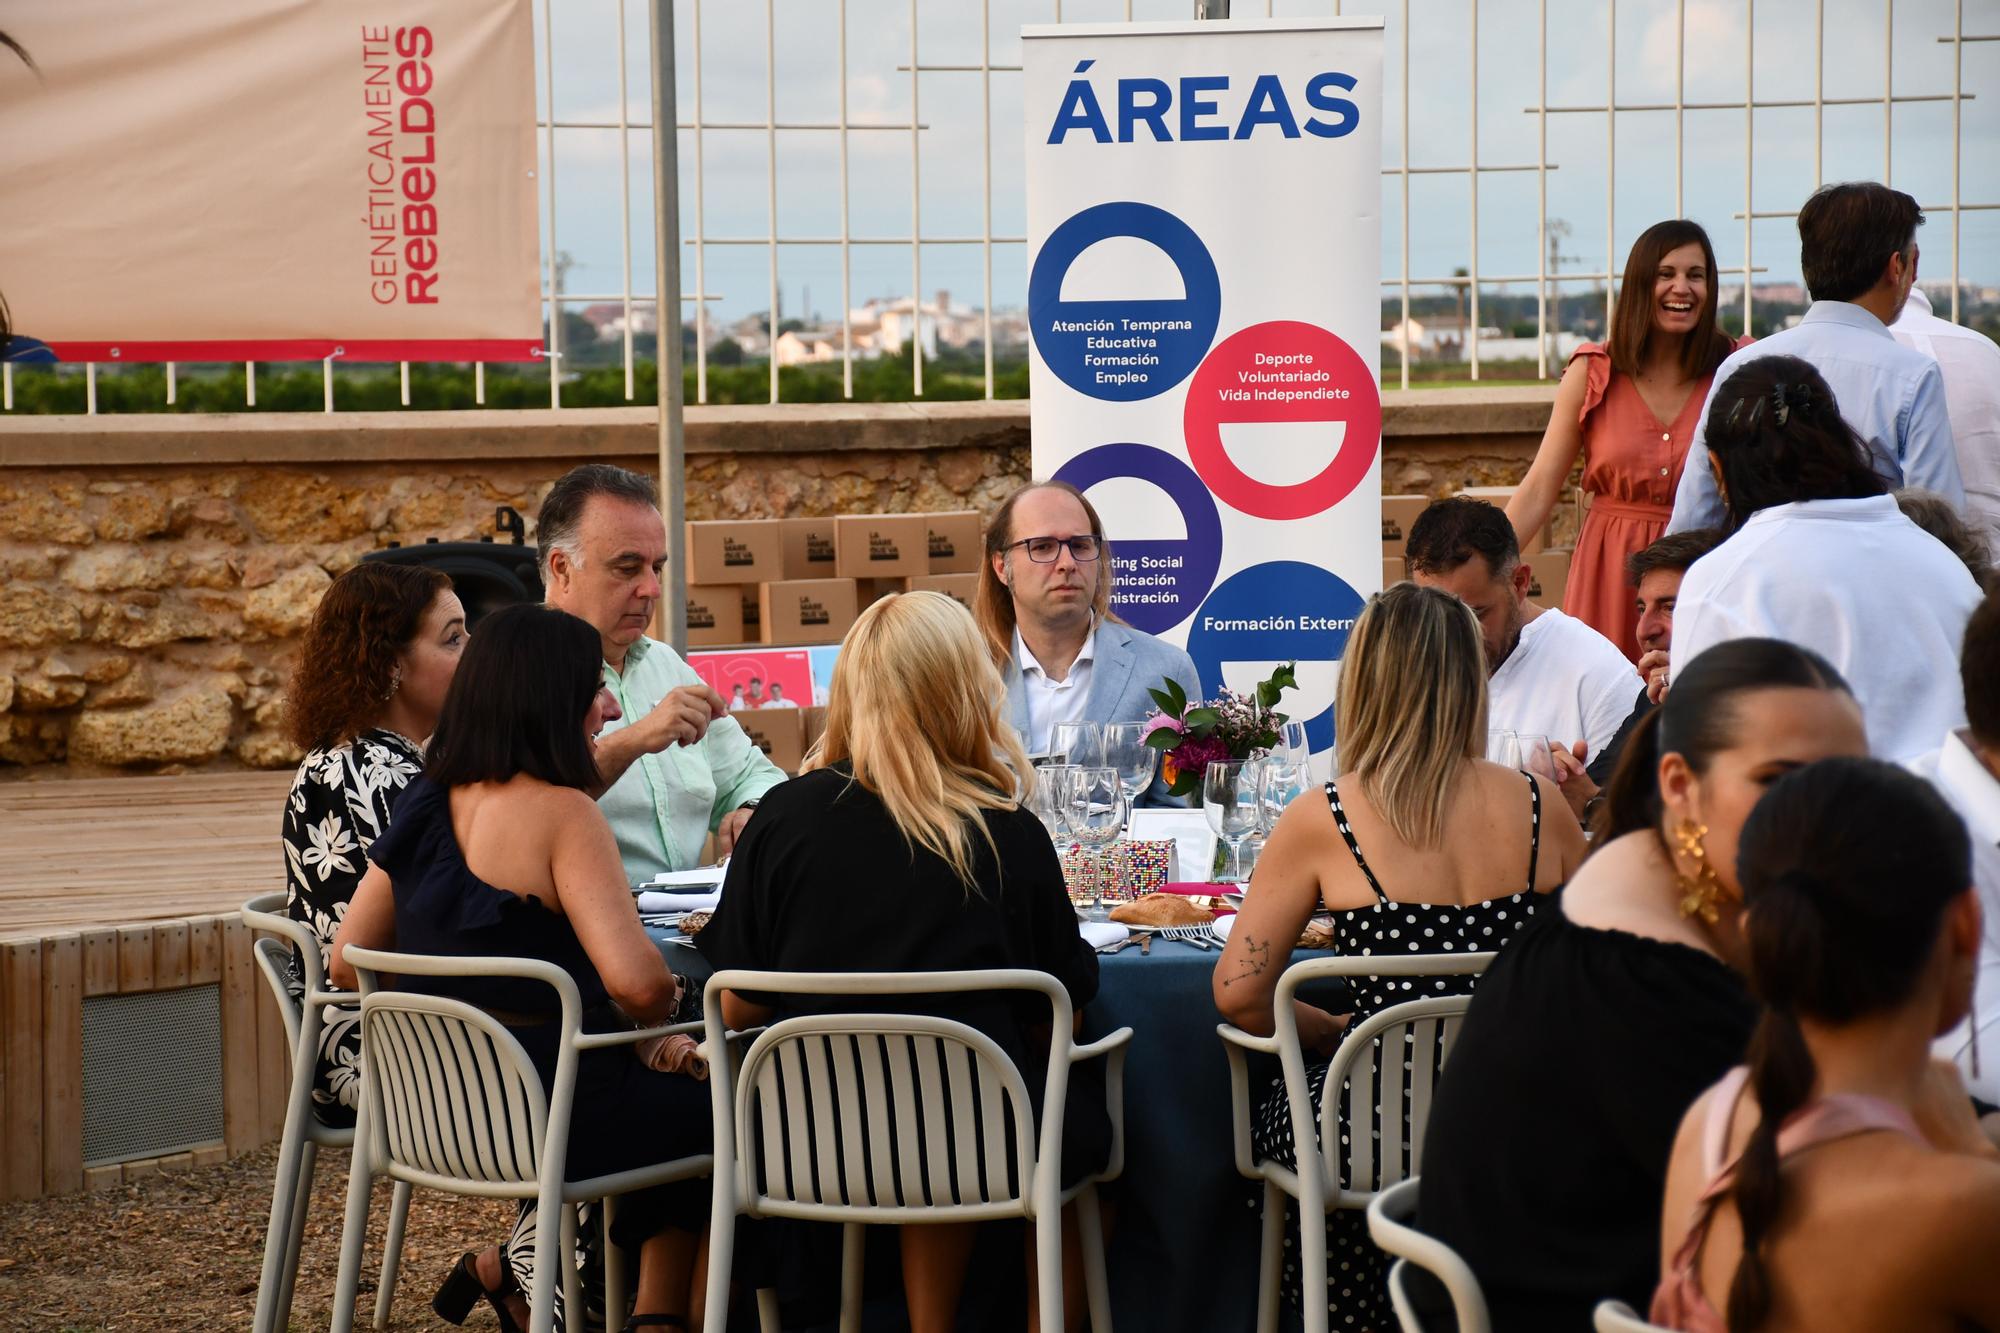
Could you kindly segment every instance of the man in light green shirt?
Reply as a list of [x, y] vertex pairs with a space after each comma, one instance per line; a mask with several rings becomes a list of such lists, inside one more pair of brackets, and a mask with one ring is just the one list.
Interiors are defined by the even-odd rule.
[[728, 714], [726, 704], [670, 646], [645, 635], [662, 592], [667, 538], [651, 479], [608, 464], [586, 464], [560, 477], [543, 501], [537, 523], [538, 552], [548, 604], [590, 622], [601, 634], [608, 683], [624, 716], [600, 732], [595, 755], [606, 786], [598, 801], [614, 832], [631, 883], [643, 883], [663, 871], [694, 867], [708, 833], [716, 834], [718, 855], [727, 855], [763, 792], [786, 779]]

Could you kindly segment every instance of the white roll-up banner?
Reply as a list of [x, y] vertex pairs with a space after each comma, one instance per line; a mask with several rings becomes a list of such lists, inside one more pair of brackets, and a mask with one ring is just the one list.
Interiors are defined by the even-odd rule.
[[1381, 406], [1377, 376], [1380, 319], [1381, 20], [1370, 19], [1029, 26], [1023, 29], [1033, 474], [1077, 484], [1103, 515], [1114, 558], [1113, 611], [1135, 627], [1186, 646], [1210, 694], [1223, 687], [1246, 692], [1284, 661], [1296, 661], [1299, 690], [1285, 699], [1320, 753], [1330, 748], [1340, 655], [1366, 596], [1379, 588]]

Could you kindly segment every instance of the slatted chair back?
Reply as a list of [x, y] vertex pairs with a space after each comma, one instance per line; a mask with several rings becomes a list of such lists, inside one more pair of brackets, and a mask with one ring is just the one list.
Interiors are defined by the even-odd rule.
[[[545, 1143], [566, 1143], [581, 1007], [574, 982], [560, 967], [538, 960], [515, 958], [455, 958], [389, 954], [349, 946], [345, 956], [360, 980], [362, 1041], [368, 1064], [363, 1087], [366, 1148], [380, 1173], [419, 1184], [490, 1197], [536, 1196]], [[461, 999], [380, 987], [383, 975], [518, 977], [548, 982], [561, 998], [561, 1046], [553, 1084], [547, 1091], [521, 1044], [497, 1017]]]
[[[1060, 1117], [1051, 1115], [1038, 1129], [1024, 1074], [991, 1037], [961, 1022], [906, 1013], [857, 1012], [788, 1017], [757, 1034], [732, 1075], [715, 1080], [718, 1127], [727, 1116], [733, 1141], [736, 1198], [755, 1214], [828, 1220], [938, 1221], [1032, 1214], [1038, 1183], [1053, 1197]], [[719, 1049], [724, 1036], [717, 998], [722, 990], [820, 996], [926, 995], [1017, 990], [1044, 995], [1051, 1007], [1053, 1032], [1043, 1107], [1060, 1107], [1070, 1062], [1070, 1008], [1066, 991], [1046, 973], [1015, 970], [957, 974], [837, 974], [719, 973], [709, 982], [709, 1049]], [[718, 1135], [717, 1173], [727, 1169]]]
[[301, 996], [292, 990], [292, 965], [295, 954], [306, 993], [323, 989], [323, 966], [317, 939], [303, 923], [292, 920], [286, 913], [286, 894], [274, 893], [250, 899], [241, 910], [242, 919], [251, 930], [264, 933], [253, 945], [254, 954], [270, 988], [286, 1030], [289, 1052], [297, 1056], [302, 1023], [317, 1022], [317, 1014], [307, 1020]]
[[1426, 1333], [1426, 1327], [1410, 1294], [1412, 1266], [1434, 1277], [1451, 1299], [1458, 1333], [1489, 1333], [1490, 1318], [1482, 1289], [1468, 1264], [1451, 1248], [1415, 1226], [1420, 1180], [1414, 1176], [1382, 1191], [1368, 1204], [1367, 1217], [1371, 1237], [1384, 1252], [1398, 1258], [1390, 1277], [1392, 1299], [1405, 1333]]

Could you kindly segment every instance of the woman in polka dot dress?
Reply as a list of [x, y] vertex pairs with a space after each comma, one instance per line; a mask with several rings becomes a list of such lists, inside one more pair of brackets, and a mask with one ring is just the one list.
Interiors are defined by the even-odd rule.
[[[1404, 582], [1370, 600], [1346, 645], [1336, 722], [1341, 773], [1320, 796], [1301, 797], [1287, 809], [1260, 855], [1248, 896], [1215, 973], [1214, 993], [1221, 1015], [1250, 1033], [1271, 1033], [1275, 983], [1305, 922], [1322, 907], [1333, 914], [1337, 950], [1357, 955], [1480, 952], [1498, 949], [1533, 913], [1537, 897], [1562, 884], [1587, 850], [1581, 830], [1553, 783], [1485, 761], [1486, 672], [1476, 621], [1465, 605], [1449, 594]], [[1362, 1212], [1341, 1209], [1328, 1217], [1328, 1299], [1333, 1329], [1396, 1329], [1386, 1289], [1386, 1260], [1369, 1240]], [[1473, 977], [1353, 978], [1350, 1013], [1335, 1015], [1298, 1003], [1300, 1038], [1322, 1060], [1311, 1069], [1313, 1102], [1318, 1105], [1330, 1054], [1349, 1026], [1401, 1000], [1470, 990]], [[1281, 1084], [1274, 1082], [1257, 1114], [1257, 1154], [1293, 1164], [1292, 1126]], [[1284, 1279], [1289, 1299], [1299, 1300], [1297, 1261], [1288, 1258]], [[1379, 1134], [1377, 1125], [1349, 1126], [1342, 1098], [1342, 1144], [1357, 1132]]]

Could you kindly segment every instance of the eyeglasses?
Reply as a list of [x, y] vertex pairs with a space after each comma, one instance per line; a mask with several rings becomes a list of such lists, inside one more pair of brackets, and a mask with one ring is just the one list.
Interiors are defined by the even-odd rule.
[[1068, 538], [1034, 537], [1011, 543], [1007, 549], [1024, 548], [1030, 560], [1039, 563], [1051, 563], [1057, 560], [1060, 550], [1066, 547], [1074, 560], [1080, 563], [1092, 562], [1098, 559], [1101, 551], [1101, 542], [1095, 535], [1085, 534]]

